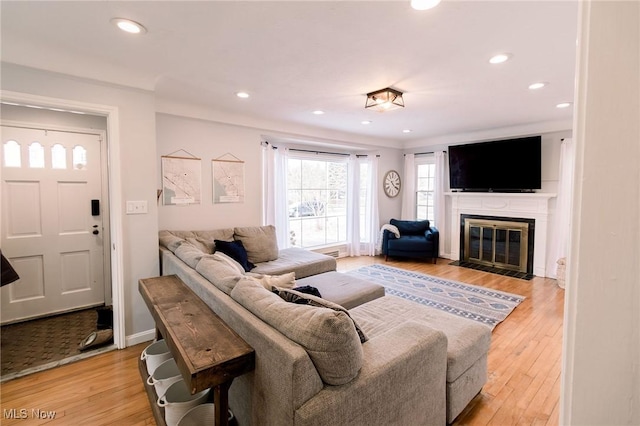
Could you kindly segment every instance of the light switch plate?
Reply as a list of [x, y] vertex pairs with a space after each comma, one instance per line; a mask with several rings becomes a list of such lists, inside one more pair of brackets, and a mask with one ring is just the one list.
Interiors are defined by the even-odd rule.
[[146, 200], [142, 201], [127, 201], [126, 204], [126, 214], [144, 214], [148, 213], [148, 205]]

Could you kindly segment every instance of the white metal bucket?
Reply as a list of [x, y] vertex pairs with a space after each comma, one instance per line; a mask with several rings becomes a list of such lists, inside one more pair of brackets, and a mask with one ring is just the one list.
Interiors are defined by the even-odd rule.
[[141, 360], [146, 361], [146, 366], [148, 375], [152, 375], [156, 368], [162, 363], [172, 357], [171, 353], [165, 341], [166, 340], [158, 340], [145, 348], [141, 355]]
[[182, 379], [181, 374], [174, 359], [172, 358], [165, 361], [157, 367], [151, 376], [147, 380], [147, 384], [154, 386], [157, 395], [162, 396], [165, 394], [170, 385]]
[[168, 426], [177, 426], [178, 422], [185, 413], [191, 409], [205, 402], [209, 393], [209, 388], [193, 395], [191, 394], [183, 378], [169, 386], [165, 394], [157, 399], [157, 404], [165, 409], [165, 421]]
[[[177, 426], [197, 426], [214, 424], [215, 418], [215, 407], [213, 403], [205, 403], [192, 408], [184, 414], [184, 415], [178, 422]], [[234, 416], [230, 409], [228, 412], [228, 419], [230, 423]]]

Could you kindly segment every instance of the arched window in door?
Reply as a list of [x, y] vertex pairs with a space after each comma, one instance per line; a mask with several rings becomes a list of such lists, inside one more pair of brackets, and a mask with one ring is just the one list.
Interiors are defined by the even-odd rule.
[[4, 167], [21, 167], [21, 148], [19, 143], [14, 140], [10, 140], [5, 143], [3, 148], [4, 160]]

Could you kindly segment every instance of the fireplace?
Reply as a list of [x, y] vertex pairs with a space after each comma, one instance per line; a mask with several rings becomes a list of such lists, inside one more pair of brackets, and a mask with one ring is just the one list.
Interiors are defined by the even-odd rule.
[[[448, 228], [450, 246], [447, 252], [452, 260], [463, 260], [461, 256], [464, 247], [463, 238], [461, 234], [464, 228], [461, 224], [462, 215], [488, 216], [501, 220], [511, 221], [515, 218], [531, 219], [534, 226], [530, 225], [527, 236], [527, 246], [530, 247], [527, 254], [527, 268], [532, 264], [532, 274], [541, 277], [546, 277], [546, 253], [547, 247], [550, 209], [549, 202], [556, 195], [552, 193], [480, 193], [450, 192], [445, 194], [450, 201], [449, 212], [450, 216]], [[535, 241], [535, 250], [532, 249]], [[519, 223], [522, 220], [514, 220]]]
[[513, 218], [462, 214], [460, 218], [460, 259], [465, 262], [483, 265], [488, 267], [533, 274], [534, 239], [535, 233], [535, 219]]

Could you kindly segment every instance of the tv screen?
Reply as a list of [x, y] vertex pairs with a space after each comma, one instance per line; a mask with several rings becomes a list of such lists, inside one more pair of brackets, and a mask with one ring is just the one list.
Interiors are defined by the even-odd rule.
[[484, 192], [490, 191], [499, 192], [528, 192], [541, 188], [541, 136], [477, 143], [452, 146], [448, 147], [450, 186], [452, 190]]

